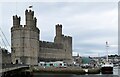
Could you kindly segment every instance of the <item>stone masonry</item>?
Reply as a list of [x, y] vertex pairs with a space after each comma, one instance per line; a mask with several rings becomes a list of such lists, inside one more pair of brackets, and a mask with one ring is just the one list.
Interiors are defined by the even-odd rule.
[[68, 36], [64, 36], [62, 33], [62, 26], [61, 24], [57, 24], [56, 27], [56, 35], [54, 39], [54, 42], [50, 42], [44, 41], [39, 40], [40, 31], [37, 27], [37, 20], [35, 16], [34, 18], [34, 11], [30, 10], [26, 10], [25, 13], [26, 25], [22, 25], [20, 24], [21, 18], [17, 16], [18, 15], [13, 16], [13, 25], [11, 29], [11, 44], [12, 58], [12, 62], [15, 63], [19, 63], [31, 65], [36, 65], [39, 63], [37, 62], [44, 61], [63, 61], [69, 63], [72, 61], [72, 37]]

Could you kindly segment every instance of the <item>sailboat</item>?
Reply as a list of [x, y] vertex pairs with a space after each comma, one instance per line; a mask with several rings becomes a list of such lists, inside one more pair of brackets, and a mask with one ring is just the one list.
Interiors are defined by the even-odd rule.
[[111, 63], [109, 63], [108, 56], [108, 50], [109, 46], [107, 40], [106, 42], [106, 48], [107, 54], [106, 59], [107, 57], [105, 64], [104, 63], [101, 67], [101, 73], [104, 74], [113, 74], [113, 64]]

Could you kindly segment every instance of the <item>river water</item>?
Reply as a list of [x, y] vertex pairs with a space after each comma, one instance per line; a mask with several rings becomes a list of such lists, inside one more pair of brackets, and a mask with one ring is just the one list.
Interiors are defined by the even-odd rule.
[[97, 74], [92, 74], [86, 75], [82, 75], [68, 74], [54, 74], [40, 73], [34, 73], [34, 76], [32, 77], [120, 77], [120, 69], [116, 68], [114, 68], [114, 70], [113, 74], [103, 74], [105, 75]]

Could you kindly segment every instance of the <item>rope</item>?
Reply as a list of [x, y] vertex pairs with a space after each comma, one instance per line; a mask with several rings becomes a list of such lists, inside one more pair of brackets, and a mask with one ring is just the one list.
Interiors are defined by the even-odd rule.
[[2, 33], [8, 45], [10, 46], [10, 45], [6, 37], [1, 28], [0, 29], [0, 30]]
[[[3, 48], [7, 47], [5, 48], [8, 49], [6, 43], [5, 45], [5, 40], [4, 42], [3, 38], [1, 38], [3, 43], [5, 47]], [[0, 33], [0, 37], [3, 37], [1, 35]]]

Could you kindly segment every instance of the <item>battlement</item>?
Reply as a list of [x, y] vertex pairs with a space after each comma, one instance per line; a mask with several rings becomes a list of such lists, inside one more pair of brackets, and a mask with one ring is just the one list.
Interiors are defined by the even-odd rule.
[[62, 28], [62, 24], [57, 24], [56, 27], [58, 27]]
[[34, 11], [30, 10], [28, 10], [26, 9], [25, 13], [26, 15], [30, 15], [34, 16]]
[[47, 48], [59, 49], [63, 49], [63, 45], [61, 44], [56, 43], [52, 42], [44, 41], [40, 41], [40, 47]]
[[20, 24], [20, 22], [21, 18], [16, 15], [14, 16], [13, 17], [13, 26], [19, 26]]
[[73, 37], [69, 36], [62, 35], [62, 37], [67, 38], [71, 38]]
[[21, 19], [19, 15], [19, 18], [16, 14], [14, 17], [13, 15], [13, 20], [19, 20], [20, 22]]
[[70, 36], [61, 35], [63, 36], [61, 37], [65, 40], [69, 40], [70, 39], [71, 41], [72, 37]]
[[61, 37], [62, 33], [62, 25], [61, 24], [57, 24], [56, 27], [56, 35], [57, 37]]
[[37, 65], [39, 61], [38, 62], [38, 58], [40, 58], [45, 61], [46, 61], [46, 59], [51, 61], [51, 60], [55, 59], [56, 61], [60, 60], [64, 61], [65, 60], [71, 59], [72, 55], [72, 37], [70, 36], [64, 36], [62, 33], [62, 24], [57, 24], [55, 25], [56, 33], [54, 40], [54, 42], [44, 41], [42, 41], [38, 38], [40, 38], [40, 31], [38, 27], [36, 26], [37, 24], [37, 19], [34, 15], [34, 10], [33, 12], [29, 6], [29, 9], [26, 9], [25, 12], [25, 25], [22, 25], [20, 24], [21, 18], [17, 16], [18, 15], [13, 16], [13, 27], [11, 29], [11, 42], [12, 62], [15, 63], [20, 63], [33, 65]]
[[36, 27], [37, 18], [35, 17], [34, 16], [34, 11], [30, 10], [32, 9], [27, 10], [26, 8], [25, 14], [26, 18], [25, 16], [26, 20], [26, 27], [27, 27], [31, 28]]
[[13, 16], [13, 26], [14, 28], [18, 28], [23, 27], [32, 29], [36, 30], [37, 20], [36, 16], [35, 18], [34, 15], [34, 11], [30, 10], [32, 9], [27, 10], [26, 8], [25, 14], [26, 24], [24, 26], [20, 25], [21, 17], [19, 15], [19, 17], [16, 15]]

